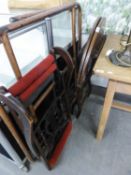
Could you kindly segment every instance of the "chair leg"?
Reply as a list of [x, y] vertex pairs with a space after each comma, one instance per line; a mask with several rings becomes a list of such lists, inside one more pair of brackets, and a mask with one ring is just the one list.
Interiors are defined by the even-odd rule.
[[103, 136], [104, 132], [107, 122], [109, 116], [110, 108], [111, 108], [114, 95], [115, 94], [116, 82], [110, 81], [109, 82], [106, 94], [103, 108], [100, 120], [98, 129], [97, 134], [97, 140], [101, 140]]
[[91, 81], [89, 77], [86, 87], [87, 85], [88, 87], [88, 91], [87, 95], [88, 97], [91, 93], [92, 89]]
[[77, 105], [77, 111], [76, 118], [79, 118], [80, 115], [82, 110], [82, 107], [87, 96], [88, 97], [90, 95], [91, 91], [91, 83], [89, 78], [86, 83], [85, 81], [85, 85], [82, 87], [77, 87], [76, 95], [77, 93], [76, 97], [77, 101], [76, 99], [77, 103], [76, 102]]

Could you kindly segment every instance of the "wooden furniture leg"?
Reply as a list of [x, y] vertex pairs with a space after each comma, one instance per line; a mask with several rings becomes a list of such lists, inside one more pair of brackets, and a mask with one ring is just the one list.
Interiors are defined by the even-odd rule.
[[109, 80], [108, 86], [106, 94], [103, 108], [100, 120], [98, 129], [97, 134], [97, 140], [101, 140], [103, 136], [106, 125], [109, 115], [110, 109], [112, 105], [113, 98], [115, 93], [116, 86], [116, 82], [114, 81]]

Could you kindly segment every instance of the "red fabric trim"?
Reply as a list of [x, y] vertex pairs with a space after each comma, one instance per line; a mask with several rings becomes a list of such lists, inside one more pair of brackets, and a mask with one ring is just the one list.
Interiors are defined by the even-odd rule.
[[50, 75], [57, 69], [56, 64], [52, 64], [48, 70], [43, 74], [34, 82], [19, 96], [22, 101], [26, 101], [37, 89], [40, 85], [44, 83], [45, 79], [46, 81]]
[[52, 64], [54, 63], [54, 59], [53, 55], [50, 55], [48, 56], [41, 62], [30, 71], [24, 76], [16, 83], [12, 86], [9, 88], [9, 92], [10, 92], [15, 96], [19, 96], [21, 93], [25, 91], [25, 89], [29, 87], [32, 83], [44, 73], [51, 65]]
[[70, 120], [69, 123], [68, 123], [63, 135], [56, 147], [53, 154], [51, 158], [48, 162], [49, 165], [52, 169], [54, 167], [57, 162], [58, 159], [63, 149], [65, 144], [66, 144], [67, 138], [69, 137], [72, 127], [72, 123]]

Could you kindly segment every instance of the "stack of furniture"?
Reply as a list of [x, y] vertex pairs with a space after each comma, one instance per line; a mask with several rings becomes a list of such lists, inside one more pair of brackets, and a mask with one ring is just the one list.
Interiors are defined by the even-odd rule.
[[[85, 97], [89, 95], [90, 91], [90, 79], [92, 72], [93, 66], [103, 46], [105, 40], [105, 36], [103, 30], [105, 19], [101, 17], [97, 19], [89, 36], [89, 38], [83, 47], [81, 49], [81, 7], [76, 3], [66, 5], [49, 11], [33, 13], [26, 15], [15, 17], [15, 21], [11, 24], [0, 28], [1, 40], [2, 41], [11, 65], [17, 79], [17, 82], [8, 88], [1, 86], [0, 89], [0, 118], [11, 134], [14, 140], [17, 144], [25, 159], [31, 162], [37, 159], [43, 159], [49, 169], [52, 169], [56, 164], [58, 159], [71, 132], [72, 126], [72, 122], [71, 115], [73, 114], [77, 117], [80, 115]], [[31, 25], [34, 25], [44, 19], [67, 10], [72, 12], [72, 44], [71, 51], [69, 52], [63, 48], [59, 47], [52, 47], [49, 55], [27, 73], [23, 76], [19, 67], [12, 47], [10, 41], [10, 33], [16, 32], [18, 35], [20, 30], [24, 30], [27, 26], [31, 31]], [[79, 14], [78, 18], [79, 30], [79, 40], [76, 42], [76, 33], [75, 28], [76, 14]], [[79, 13], [75, 13], [77, 9]]]

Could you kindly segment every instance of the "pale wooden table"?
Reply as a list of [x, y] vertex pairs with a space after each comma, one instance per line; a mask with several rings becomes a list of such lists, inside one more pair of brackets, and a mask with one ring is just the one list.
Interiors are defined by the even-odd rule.
[[106, 52], [111, 49], [117, 50], [121, 50], [122, 48], [120, 45], [120, 40], [121, 36], [117, 35], [109, 35], [107, 38], [103, 48], [94, 67], [93, 72], [94, 70], [94, 74], [108, 78], [109, 81], [105, 98], [102, 112], [98, 128], [97, 135], [97, 139], [100, 140], [102, 139], [106, 125], [111, 107], [117, 108], [123, 110], [130, 112], [131, 112], [131, 105], [126, 105], [121, 103], [115, 102], [113, 102], [113, 99], [116, 92], [119, 93], [128, 94], [126, 95], [131, 95], [131, 68], [126, 68], [117, 66], [112, 64], [106, 56]]

